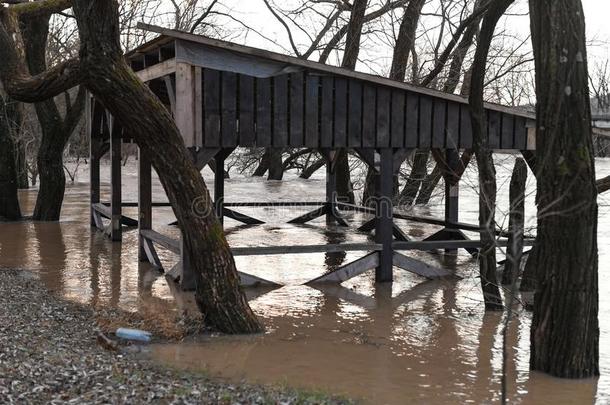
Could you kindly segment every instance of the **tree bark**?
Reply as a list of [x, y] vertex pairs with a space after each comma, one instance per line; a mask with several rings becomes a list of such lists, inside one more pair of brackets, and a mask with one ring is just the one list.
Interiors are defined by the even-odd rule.
[[25, 145], [19, 138], [15, 142], [15, 156], [16, 162], [15, 164], [17, 173], [18, 189], [28, 189], [29, 187], [28, 173], [27, 162], [27, 157]]
[[[82, 115], [85, 105], [85, 89], [80, 89], [74, 103], [66, 95], [66, 116], [62, 117], [53, 98], [35, 104], [35, 108], [42, 132], [41, 142], [39, 147], [37, 159], [37, 166], [40, 179], [40, 186], [33, 215], [33, 219], [37, 221], [59, 221], [65, 189], [65, 176], [63, 162], [63, 152], [68, 141]], [[41, 74], [47, 70], [46, 51], [50, 16], [49, 14], [31, 18], [22, 18], [20, 22], [25, 50], [26, 59], [30, 73], [35, 74]]]
[[15, 165], [15, 148], [12, 135], [12, 123], [15, 118], [15, 103], [8, 98], [0, 94], [0, 221], [11, 221], [20, 219], [22, 217], [18, 197], [18, 184], [17, 173]]
[[282, 151], [276, 148], [265, 148], [265, 151], [263, 155], [259, 164], [255, 170], [252, 175], [257, 177], [261, 177], [268, 172], [268, 180], [280, 180], [283, 178], [283, 174]]
[[360, 49], [361, 37], [365, 14], [368, 3], [368, 0], [354, 0], [347, 29], [347, 33], [346, 40], [342, 62], [342, 67], [354, 70], [356, 66]]
[[308, 179], [318, 170], [325, 166], [326, 160], [322, 158], [312, 163], [308, 166], [304, 168], [299, 178]]
[[412, 205], [416, 198], [423, 181], [427, 176], [427, 166], [430, 154], [429, 150], [418, 150], [415, 155], [411, 171], [401, 192], [399, 198], [399, 205], [404, 205], [408, 206]]
[[536, 105], [537, 191], [538, 223], [535, 247], [530, 255], [536, 267], [537, 282], [534, 299], [534, 311], [531, 330], [530, 365], [532, 369], [567, 378], [583, 378], [599, 375], [598, 275], [597, 228], [597, 197], [591, 128], [591, 114], [589, 97], [584, 15], [580, 0], [565, 0], [549, 1], [530, 0], [530, 18], [535, 64], [537, 107]]
[[483, 19], [480, 35], [475, 54], [472, 71], [471, 88], [469, 100], [473, 132], [473, 144], [476, 157], [479, 175], [479, 216], [480, 236], [482, 244], [479, 255], [480, 275], [486, 310], [499, 310], [503, 308], [496, 274], [495, 211], [497, 189], [492, 152], [487, 134], [487, 127], [483, 99], [484, 81], [488, 54], [497, 22], [514, 0], [494, 0], [489, 5], [488, 11]]

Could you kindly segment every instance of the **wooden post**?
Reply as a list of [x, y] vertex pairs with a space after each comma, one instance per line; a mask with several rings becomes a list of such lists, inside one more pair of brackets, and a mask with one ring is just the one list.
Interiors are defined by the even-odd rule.
[[175, 98], [176, 102], [176, 109], [174, 117], [177, 126], [182, 136], [186, 148], [195, 146], [195, 116], [196, 112], [195, 105], [196, 94], [195, 93], [195, 73], [192, 66], [186, 63], [178, 62], [176, 65], [176, 94]]
[[506, 285], [512, 284], [515, 277], [518, 277], [521, 259], [522, 259], [524, 242], [524, 207], [525, 191], [527, 176], [527, 164], [521, 157], [516, 159], [511, 180], [509, 193], [510, 197], [509, 232], [508, 243], [506, 253], [506, 260], [504, 270], [502, 277], [502, 284]]
[[221, 224], [224, 224], [224, 172], [225, 154], [223, 150], [222, 152], [217, 154], [214, 160], [215, 165], [214, 178], [214, 199], [215, 211], [218, 218]]
[[122, 238], [121, 230], [122, 231], [121, 217], [122, 213], [122, 190], [121, 167], [122, 162], [121, 157], [121, 150], [122, 144], [121, 133], [121, 129], [116, 123], [113, 117], [109, 119], [110, 134], [111, 174], [111, 213], [110, 236], [112, 241], [120, 241]]
[[151, 174], [151, 163], [148, 156], [139, 147], [138, 151], [139, 155], [138, 162], [138, 197], [139, 219], [138, 223], [139, 247], [139, 261], [147, 261], [149, 260], [144, 247], [145, 241], [141, 234], [141, 230], [148, 230], [152, 229], [152, 197]]
[[86, 97], [86, 122], [87, 126], [86, 129], [89, 135], [90, 151], [90, 166], [89, 170], [90, 176], [90, 220], [91, 226], [96, 226], [96, 222], [94, 218], [95, 213], [92, 205], [100, 202], [100, 149], [99, 128], [94, 129], [92, 123], [94, 111], [93, 110], [94, 101], [92, 99], [90, 94], [88, 93]]
[[336, 196], [336, 189], [337, 181], [335, 167], [334, 162], [335, 164], [336, 151], [329, 151], [326, 161], [326, 200], [327, 204], [326, 215], [326, 223], [330, 224], [334, 222], [334, 218], [333, 213]]
[[389, 282], [393, 281], [393, 251], [392, 247], [393, 239], [393, 207], [392, 203], [393, 191], [393, 154], [392, 149], [388, 148], [380, 149], [379, 172], [376, 183], [377, 192], [376, 195], [375, 214], [377, 219], [375, 236], [376, 242], [382, 245], [382, 249], [379, 253], [379, 264], [376, 269], [375, 278], [375, 282]]
[[[459, 179], [451, 172], [444, 174], [445, 186], [445, 221], [451, 223], [457, 223], [459, 219]], [[451, 168], [457, 168], [459, 161], [458, 151], [449, 149], [446, 152], [446, 167]], [[445, 249], [445, 254], [456, 254], [458, 250], [452, 249]], [[455, 229], [452, 225], [448, 225], [446, 229]]]
[[[445, 220], [448, 222], [457, 223], [459, 218], [459, 179], [453, 179], [453, 175], [451, 173], [447, 173], [445, 177], [446, 178], [445, 185]], [[453, 168], [457, 167], [459, 159], [457, 151], [453, 150], [447, 150], [446, 153], [447, 166]]]

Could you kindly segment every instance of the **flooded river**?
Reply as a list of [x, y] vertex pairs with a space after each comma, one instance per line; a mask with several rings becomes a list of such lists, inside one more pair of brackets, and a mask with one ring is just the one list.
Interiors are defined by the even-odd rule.
[[[457, 282], [441, 281], [430, 282], [395, 268], [396, 283], [376, 286], [368, 273], [336, 287], [313, 288], [302, 284], [363, 254], [343, 253], [236, 257], [238, 269], [284, 285], [274, 290], [249, 290], [250, 304], [264, 322], [268, 331], [260, 336], [192, 338], [177, 344], [152, 345], [150, 355], [158, 363], [219, 376], [231, 380], [278, 384], [342, 394], [371, 404], [444, 403], [493, 403], [500, 397], [502, 313], [484, 313], [475, 261], [462, 251], [457, 257], [420, 253], [412, 253], [425, 262], [455, 270], [463, 279]], [[0, 224], [0, 266], [35, 270], [46, 286], [69, 299], [93, 305], [115, 306], [132, 312], [150, 308], [170, 314], [184, 309], [191, 297], [171, 290], [162, 274], [137, 260], [137, 231], [126, 230], [122, 243], [112, 243], [89, 227], [88, 185], [83, 182], [69, 187], [60, 224], [24, 223]], [[529, 328], [532, 314], [519, 309], [509, 332], [509, 395], [512, 403], [536, 404], [583, 403], [610, 403], [610, 276], [606, 270], [610, 261], [610, 194], [599, 198], [601, 379], [578, 381], [560, 380], [529, 371]], [[268, 222], [260, 226], [241, 226], [229, 220], [225, 225], [231, 246], [247, 246], [332, 243], [366, 241], [369, 236], [354, 229], [368, 218], [360, 214], [346, 214], [351, 228], [327, 227], [322, 219], [303, 226], [287, 225], [286, 220], [304, 213], [307, 209], [239, 208], [242, 212]], [[283, 182], [272, 182], [235, 175], [226, 183], [226, 201], [321, 201], [324, 197], [324, 177], [303, 180], [289, 174]], [[468, 170], [460, 191], [460, 221], [477, 223], [476, 172]], [[507, 224], [508, 185], [513, 159], [509, 156], [498, 156], [498, 222]], [[155, 208], [154, 229], [169, 235], [177, 235], [170, 208]], [[137, 201], [135, 167], [132, 162], [124, 170], [123, 201]], [[397, 220], [403, 231], [417, 240], [433, 233], [439, 227]], [[528, 227], [535, 225], [534, 184], [530, 173], [526, 210]], [[443, 208], [441, 195], [427, 208], [419, 208], [416, 213], [442, 217]], [[27, 214], [33, 209], [36, 191], [21, 192], [22, 206]], [[610, 174], [610, 160], [597, 160], [598, 177]], [[159, 249], [161, 259], [170, 267], [177, 259], [170, 253]], [[155, 201], [166, 201], [158, 182], [154, 187]], [[102, 175], [108, 182], [109, 166], [102, 167]], [[137, 216], [134, 208], [125, 208], [126, 215]], [[79, 177], [87, 179], [86, 166]]]

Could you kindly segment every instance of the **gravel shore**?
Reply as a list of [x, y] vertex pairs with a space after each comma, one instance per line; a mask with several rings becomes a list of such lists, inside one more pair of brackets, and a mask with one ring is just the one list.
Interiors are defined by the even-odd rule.
[[113, 351], [104, 350], [96, 341], [99, 327], [92, 309], [60, 299], [47, 291], [31, 273], [0, 269], [0, 403], [114, 403], [148, 403], [271, 404], [342, 404], [348, 401], [299, 391], [243, 384], [234, 385], [212, 379], [206, 376], [165, 369], [139, 358], [125, 350]]

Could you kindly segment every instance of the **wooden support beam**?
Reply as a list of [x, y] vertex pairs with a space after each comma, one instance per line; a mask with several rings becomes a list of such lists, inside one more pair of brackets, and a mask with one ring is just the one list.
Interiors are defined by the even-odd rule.
[[[449, 223], [457, 223], [459, 219], [459, 178], [455, 174], [455, 168], [457, 167], [459, 160], [458, 151], [449, 149], [445, 151], [445, 160], [447, 164], [447, 168], [443, 175], [445, 179], [445, 221]], [[457, 254], [456, 250], [449, 249], [445, 250], [445, 254]]]
[[[419, 241], [397, 242], [393, 242], [393, 250], [410, 250], [431, 251], [437, 249], [457, 249], [461, 248], [465, 249], [472, 248], [477, 248], [481, 247], [481, 240], [472, 240], [449, 240]], [[495, 240], [495, 247], [506, 247], [508, 242], [506, 239]], [[536, 239], [524, 239], [524, 246], [533, 246]]]
[[418, 275], [431, 279], [438, 279], [438, 278], [454, 276], [453, 273], [446, 270], [429, 265], [419, 260], [412, 258], [406, 256], [397, 252], [394, 252], [393, 257], [393, 265]]
[[[97, 204], [92, 204], [92, 209], [94, 209], [100, 216], [104, 218], [111, 219], [112, 217], [112, 211], [109, 205], [104, 204], [100, 203], [95, 203]], [[128, 217], [124, 215], [120, 215], [120, 221], [121, 225], [124, 225], [128, 227], [138, 227], [138, 221], [132, 218]]]
[[[479, 226], [472, 224], [460, 222], [455, 223], [451, 223], [439, 218], [433, 217], [412, 215], [404, 214], [397, 210], [395, 210], [393, 214], [394, 218], [410, 221], [460, 229], [468, 231], [479, 232]], [[374, 214], [375, 209], [353, 204], [339, 202], [336, 204], [345, 210], [351, 210], [364, 213], [369, 213]], [[506, 231], [498, 229], [496, 231], [496, 236], [506, 237], [510, 234]], [[371, 224], [373, 220], [371, 219], [361, 226], [361, 230], [366, 231], [369, 224]], [[531, 235], [525, 235], [526, 238], [535, 238]], [[373, 228], [367, 230], [372, 230]]]
[[174, 117], [176, 124], [182, 136], [184, 143], [187, 148], [196, 146], [195, 141], [195, 80], [193, 66], [182, 62], [176, 62], [176, 109]]
[[163, 78], [166, 89], [170, 103], [171, 112], [175, 117], [176, 111], [176, 105], [175, 76], [173, 79], [172, 77], [168, 75]]
[[176, 254], [180, 254], [180, 241], [176, 240], [165, 235], [159, 233], [153, 230], [142, 230], [140, 233], [143, 237], [147, 239]]
[[164, 272], [164, 268], [162, 263], [160, 260], [153, 242], [145, 238], [139, 237], [142, 241], [141, 243], [141, 247], [145, 255], [146, 259], [141, 261], [146, 261], [155, 266], [159, 271]]
[[176, 59], [170, 59], [135, 72], [138, 77], [144, 82], [147, 82], [156, 79], [164, 77], [176, 72]]
[[385, 148], [380, 150], [380, 155], [379, 174], [376, 181], [377, 193], [376, 192], [377, 200], [375, 206], [375, 215], [377, 219], [375, 237], [376, 242], [382, 245], [382, 249], [379, 255], [379, 264], [376, 268], [375, 279], [376, 282], [391, 282], [393, 279], [392, 251], [393, 233], [393, 207], [392, 203], [393, 193], [393, 174], [394, 170], [392, 149]]
[[382, 249], [380, 244], [366, 242], [368, 243], [344, 243], [336, 244], [314, 245], [271, 246], [247, 247], [233, 247], [231, 250], [234, 256], [270, 255], [300, 254], [319, 253], [331, 253], [353, 251], [376, 251]]
[[240, 278], [240, 284], [244, 287], [252, 287], [269, 286], [280, 287], [281, 285], [265, 279], [249, 274], [237, 271]]
[[326, 204], [326, 202], [290, 202], [291, 201], [284, 202], [280, 201], [278, 202], [225, 202], [225, 207], [293, 207], [316, 206], [321, 206]]
[[194, 161], [196, 167], [200, 172], [221, 150], [221, 148], [200, 148], [196, 149], [194, 148], [190, 148]]
[[321, 207], [300, 216], [289, 221], [287, 223], [298, 224], [303, 224], [308, 222], [316, 218], [326, 215], [328, 210], [328, 206], [326, 204]]
[[[151, 258], [151, 245], [141, 234], [142, 231], [152, 229], [152, 192], [151, 173], [152, 169], [150, 160], [146, 153], [143, 152], [141, 148], [138, 148], [138, 212], [139, 210], [138, 218], [139, 238], [138, 236], [139, 248], [139, 261], [148, 261], [152, 263]], [[155, 262], [156, 251], [152, 257]], [[152, 250], [155, 250], [153, 245]], [[158, 263], [158, 256], [156, 260]]]
[[355, 261], [341, 267], [331, 272], [316, 278], [306, 283], [307, 284], [322, 283], [340, 283], [375, 268], [379, 265], [379, 252], [373, 252]]
[[111, 155], [111, 213], [110, 236], [112, 241], [120, 241], [122, 238], [122, 228], [121, 224], [122, 210], [121, 201], [122, 203], [122, 178], [121, 174], [122, 160], [121, 156], [122, 148], [121, 129], [112, 117], [109, 120], [110, 125]]
[[[393, 235], [396, 240], [403, 241], [407, 241], [411, 240], [397, 225], [393, 223], [392, 226], [393, 231]], [[374, 217], [366, 222], [358, 228], [358, 231], [365, 232], [369, 232], [376, 228], [377, 219], [378, 218]]]
[[[168, 272], [166, 273], [166, 277], [179, 284], [181, 291], [194, 291], [196, 288], [196, 282], [192, 275], [188, 275], [185, 279], [184, 274], [184, 270], [181, 262], [179, 262]], [[281, 285], [271, 281], [249, 274], [237, 271], [240, 279], [240, 285], [243, 287], [267, 287], [276, 288], [281, 286]]]
[[255, 225], [264, 224], [265, 222], [236, 211], [229, 209], [225, 206], [223, 208], [223, 216], [230, 218], [248, 225]]

